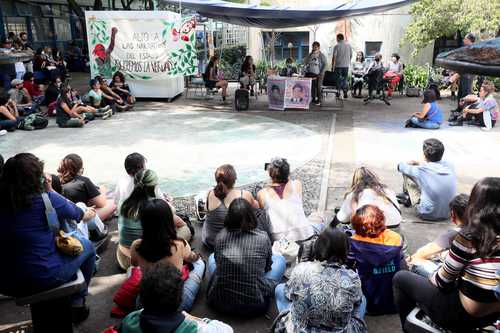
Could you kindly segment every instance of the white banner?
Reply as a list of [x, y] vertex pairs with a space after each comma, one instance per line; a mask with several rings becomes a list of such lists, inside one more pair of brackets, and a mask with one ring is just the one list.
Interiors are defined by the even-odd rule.
[[110, 79], [115, 71], [122, 71], [128, 79], [137, 80], [155, 81], [177, 76], [194, 75], [197, 71], [197, 62], [195, 44], [195, 32], [196, 22], [194, 17], [182, 21], [179, 14], [167, 11], [86, 11], [86, 22], [90, 60], [91, 76], [101, 75]]

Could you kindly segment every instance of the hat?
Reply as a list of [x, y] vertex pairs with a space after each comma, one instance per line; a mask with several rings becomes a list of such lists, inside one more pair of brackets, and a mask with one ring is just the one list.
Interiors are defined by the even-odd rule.
[[23, 81], [19, 79], [13, 79], [11, 82], [11, 86], [15, 86], [21, 84], [23, 84]]

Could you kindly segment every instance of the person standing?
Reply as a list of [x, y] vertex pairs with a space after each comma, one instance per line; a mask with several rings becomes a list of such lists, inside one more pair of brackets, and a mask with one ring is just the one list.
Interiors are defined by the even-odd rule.
[[332, 69], [334, 70], [336, 78], [337, 93], [336, 94], [339, 98], [341, 88], [343, 91], [343, 97], [346, 98], [348, 97], [347, 93], [348, 89], [347, 80], [349, 67], [351, 62], [352, 54], [352, 49], [350, 45], [345, 42], [343, 34], [339, 33], [337, 36], [337, 44], [333, 49], [332, 64]]
[[313, 102], [317, 105], [321, 105], [321, 86], [327, 61], [325, 56], [320, 50], [320, 43], [316, 41], [312, 45], [313, 50], [304, 60], [305, 67], [306, 69], [305, 76], [313, 79], [312, 82], [312, 98]]

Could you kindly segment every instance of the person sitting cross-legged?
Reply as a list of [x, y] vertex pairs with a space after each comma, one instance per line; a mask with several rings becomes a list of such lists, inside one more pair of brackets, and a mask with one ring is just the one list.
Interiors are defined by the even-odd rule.
[[448, 230], [437, 237], [434, 241], [427, 244], [418, 249], [415, 254], [409, 257], [408, 263], [411, 267], [411, 271], [426, 277], [429, 277], [433, 272], [437, 270], [439, 266], [433, 260], [433, 259], [451, 248], [453, 240], [464, 226], [465, 210], [469, 200], [469, 196], [465, 194], [458, 194], [450, 203], [450, 214], [451, 220], [456, 226], [455, 228]]
[[185, 270], [187, 276], [183, 276], [184, 281], [184, 286], [183, 299], [180, 308], [189, 312], [194, 302], [204, 275], [205, 268], [205, 264], [198, 254], [192, 251], [188, 243], [184, 240], [177, 237], [172, 211], [168, 203], [161, 199], [151, 199], [144, 203], [139, 213], [139, 216], [142, 228], [142, 237], [133, 242], [130, 249], [132, 266], [139, 266], [143, 273], [149, 270], [158, 262], [168, 262], [174, 265], [179, 271], [183, 271], [183, 264], [192, 264], [193, 268], [190, 272]]
[[423, 128], [428, 129], [439, 129], [441, 124], [443, 120], [443, 113], [436, 101], [437, 99], [434, 91], [430, 89], [424, 90], [424, 97], [422, 103], [424, 105], [422, 111], [414, 113], [410, 119], [406, 121], [405, 127]]
[[500, 203], [500, 177], [489, 177], [481, 180], [475, 184], [472, 190], [465, 214], [465, 225], [455, 238], [442, 266], [432, 275], [430, 279], [411, 272], [405, 271], [398, 272], [393, 279], [394, 298], [400, 318], [402, 327], [404, 327], [408, 314], [418, 305], [423, 312], [436, 324], [444, 329], [454, 332], [473, 332], [475, 328], [479, 328], [491, 325], [500, 318], [500, 301], [495, 294], [495, 290], [498, 285], [496, 273], [500, 268]]
[[386, 228], [384, 214], [377, 206], [371, 205], [365, 205], [357, 210], [351, 221], [355, 233], [350, 239], [350, 249], [348, 257], [348, 266], [356, 268], [361, 279], [363, 293], [367, 300], [367, 313], [375, 315], [396, 313], [395, 307], [393, 302], [392, 285], [392, 279], [395, 273], [401, 269], [406, 269], [406, 263], [404, 259], [403, 248], [404, 247], [403, 238], [397, 233]]
[[345, 232], [335, 228], [326, 228], [319, 236], [314, 245], [315, 261], [299, 263], [293, 270], [290, 278], [287, 283], [279, 284], [276, 288], [275, 292], [277, 307], [280, 314], [273, 332], [293, 333], [298, 332], [324, 332], [361, 333], [369, 332], [363, 319], [366, 308], [366, 300], [362, 293], [360, 278], [356, 272], [346, 267], [347, 255], [349, 248], [349, 240]]
[[23, 118], [19, 116], [19, 114], [15, 105], [10, 99], [8, 95], [4, 94], [0, 94], [0, 130], [12, 131], [16, 130], [20, 122]]
[[480, 88], [479, 97], [472, 95], [466, 96], [466, 100], [471, 103], [469, 106], [464, 108], [462, 115], [455, 121], [449, 123], [450, 126], [462, 126], [464, 121], [472, 119], [474, 117], [476, 120], [475, 124], [479, 125], [482, 130], [489, 131], [495, 126], [499, 111], [498, 105], [493, 95], [496, 86], [490, 81], [484, 81]]
[[456, 193], [456, 176], [452, 165], [442, 159], [445, 149], [443, 143], [436, 139], [432, 138], [424, 141], [423, 148], [424, 162], [413, 161], [398, 164], [398, 171], [403, 174], [403, 193], [398, 194], [398, 201], [408, 207], [415, 206], [419, 217], [425, 220], [446, 220], [449, 216], [449, 204]]
[[226, 314], [249, 316], [258, 316], [266, 313], [275, 287], [282, 279], [286, 266], [285, 258], [281, 255], [272, 253], [271, 242], [265, 232], [256, 229], [258, 223], [252, 207], [248, 201], [242, 198], [237, 198], [230, 204], [225, 221], [225, 228], [216, 236], [215, 251], [209, 258], [208, 263], [209, 284], [207, 295], [208, 304], [215, 309]]
[[31, 153], [20, 153], [8, 159], [4, 165], [0, 185], [0, 256], [3, 263], [9, 270], [0, 275], [0, 294], [21, 297], [31, 295], [55, 288], [63, 284], [74, 280], [76, 274], [80, 269], [85, 279], [85, 285], [72, 296], [72, 322], [79, 322], [85, 320], [89, 314], [89, 310], [85, 303], [88, 287], [94, 271], [95, 261], [95, 249], [89, 240], [76, 235], [83, 247], [83, 251], [77, 256], [66, 255], [59, 251], [56, 245], [54, 234], [47, 219], [46, 211], [48, 206], [44, 200], [44, 195], [50, 202], [60, 222], [65, 219], [78, 220], [88, 220], [95, 213], [90, 210], [85, 213], [70, 201], [53, 191], [45, 177], [43, 170], [43, 162]]
[[188, 333], [232, 333], [233, 329], [225, 323], [215, 320], [197, 318], [185, 312], [180, 310], [183, 294], [183, 281], [180, 271], [172, 263], [160, 262], [151, 267], [143, 276], [140, 285], [140, 299], [143, 309], [130, 313], [122, 322], [116, 330], [110, 332], [129, 333], [155, 332]]

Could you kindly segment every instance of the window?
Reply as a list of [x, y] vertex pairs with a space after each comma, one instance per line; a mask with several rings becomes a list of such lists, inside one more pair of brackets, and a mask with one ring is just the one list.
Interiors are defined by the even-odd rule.
[[32, 27], [33, 39], [38, 42], [47, 41], [51, 39], [52, 37], [52, 33], [50, 30], [50, 23], [49, 18], [35, 17], [33, 17], [32, 22]]
[[380, 52], [382, 44], [382, 42], [365, 42], [365, 57], [369, 57], [372, 58], [376, 55], [375, 54]]
[[71, 26], [70, 28], [69, 18], [54, 18], [55, 32], [56, 36], [59, 41], [64, 41], [71, 40]]
[[27, 30], [26, 18], [24, 17], [4, 17], [6, 31], [10, 32], [14, 32], [18, 37], [21, 32], [26, 32]]

